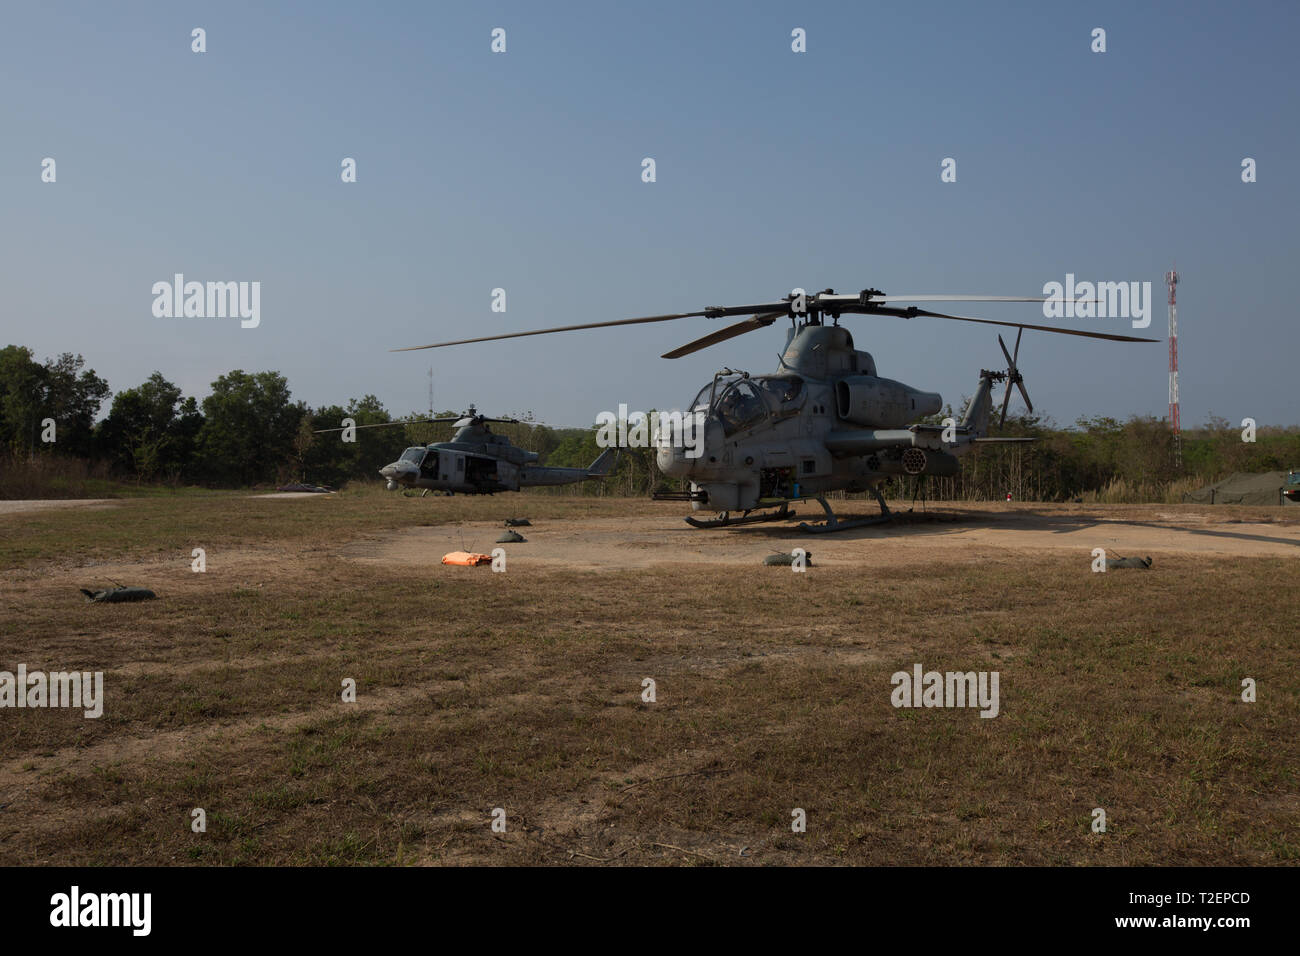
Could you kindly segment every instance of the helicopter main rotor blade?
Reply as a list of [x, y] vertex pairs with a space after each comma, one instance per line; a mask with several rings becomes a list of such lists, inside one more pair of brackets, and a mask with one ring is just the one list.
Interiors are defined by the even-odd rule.
[[[1052, 301], [1067, 301], [1060, 297], [1035, 296], [1031, 297], [952, 294], [886, 295], [871, 294], [870, 302], [1007, 302], [1040, 303]], [[824, 294], [817, 298], [824, 304], [861, 302], [859, 295], [830, 295]], [[1074, 299], [1068, 301], [1079, 302], [1095, 302], [1100, 301], [1095, 299]]]
[[487, 423], [516, 424], [531, 426], [549, 426], [544, 422], [511, 418], [488, 417], [488, 416], [466, 414], [456, 417], [421, 420], [413, 420], [407, 424], [434, 423], [456, 423], [468, 419], [473, 422]]
[[[365, 424], [350, 426], [355, 429], [360, 429], [390, 427], [425, 424], [453, 424], [467, 418], [485, 422], [512, 424], [544, 425], [540, 422], [526, 422], [516, 419], [495, 418], [466, 415], [461, 415], [454, 417], [446, 417], [423, 419], [413, 419], [381, 423]], [[313, 430], [313, 434], [320, 434], [344, 431], [344, 427]]]
[[756, 315], [710, 334], [664, 354], [660, 357], [667, 359], [676, 359], [746, 333], [768, 327], [777, 319], [785, 316], [786, 312], [772, 312], [761, 315]]
[[544, 422], [532, 420], [522, 420], [514, 418], [505, 418], [484, 416], [475, 414], [465, 414], [461, 416], [419, 420], [409, 420], [406, 424], [436, 423], [435, 424], [449, 423], [453, 424], [468, 419], [475, 422], [487, 423], [516, 424], [528, 426], [561, 427], [566, 426], [551, 426]]
[[[400, 421], [380, 423], [353, 425], [348, 427], [355, 429], [379, 428], [386, 427], [404, 426], [410, 424], [419, 424], [436, 420], [422, 420], [420, 421]], [[346, 426], [345, 427], [333, 428], [313, 430], [313, 434], [320, 434], [338, 432], [347, 430]]]
[[701, 313], [681, 313], [667, 315], [594, 323], [579, 324], [535, 330], [524, 331], [423, 345], [390, 349], [390, 351], [406, 351], [445, 347], [559, 332], [625, 325], [667, 321], [703, 314]]
[[775, 309], [786, 315], [787, 303], [776, 302], [732, 307], [710, 307], [699, 311], [658, 315], [601, 322], [577, 324], [550, 328], [517, 332], [416, 346], [393, 349], [389, 351], [404, 351], [443, 347], [569, 331], [671, 321], [685, 318], [706, 316], [711, 318], [759, 313]]
[[[751, 320], [737, 324], [668, 353], [664, 357], [679, 357], [758, 328], [754, 320], [785, 315], [806, 316], [814, 313], [838, 318], [842, 314], [892, 315], [909, 319], [918, 315], [1022, 329], [1028, 329], [1116, 341], [1139, 342], [1155, 342], [1159, 340], [1105, 333], [1089, 332], [1039, 325], [972, 318], [929, 311], [911, 306], [903, 308], [881, 304], [894, 301], [977, 302], [1010, 302], [1037, 303], [1063, 301], [1058, 297], [977, 296], [949, 294], [886, 295], [867, 290], [857, 295], [837, 295], [829, 292], [807, 295], [804, 308], [794, 313], [794, 300], [790, 297], [775, 302], [725, 307], [707, 307], [701, 310], [571, 325], [506, 333], [394, 349], [390, 351], [408, 351], [461, 345], [562, 332], [664, 322], [693, 317], [718, 318], [732, 316], [750, 316]], [[1075, 299], [1074, 302], [1097, 302], [1097, 299]]]
[[912, 308], [904, 309], [893, 307], [883, 307], [862, 314], [872, 314], [891, 315], [906, 318], [917, 316], [934, 317], [945, 319], [1005, 327], [1012, 327], [1061, 334], [1115, 341], [1130, 342], [1157, 342], [1161, 340], [1106, 333], [1093, 332], [1032, 324], [990, 320], [953, 315]]

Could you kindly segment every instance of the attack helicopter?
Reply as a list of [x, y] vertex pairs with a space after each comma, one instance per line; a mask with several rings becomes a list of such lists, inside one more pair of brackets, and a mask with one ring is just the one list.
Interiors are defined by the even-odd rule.
[[[689, 501], [693, 511], [714, 511], [714, 519], [686, 518], [696, 528], [713, 528], [789, 517], [791, 503], [812, 498], [825, 512], [825, 523], [799, 526], [809, 532], [836, 531], [892, 519], [878, 484], [893, 475], [958, 475], [961, 457], [982, 444], [1032, 441], [989, 436], [993, 386], [1005, 382], [1000, 423], [1004, 423], [1013, 387], [1031, 412], [1032, 408], [1017, 361], [1021, 338], [1025, 329], [1121, 342], [1152, 342], [1156, 339], [951, 315], [893, 302], [974, 302], [1041, 303], [1053, 300], [1041, 297], [943, 295], [888, 295], [870, 287], [856, 294], [794, 292], [776, 301], [502, 334], [392, 350], [408, 351], [583, 329], [662, 322], [694, 317], [749, 317], [662, 355], [673, 360], [788, 318], [791, 324], [776, 372], [758, 376], [726, 368], [700, 390], [679, 425], [660, 433], [656, 445], [657, 465], [665, 475], [690, 480], [689, 491], [660, 493], [656, 499]], [[936, 318], [1018, 329], [1012, 352], [998, 334], [1006, 370], [980, 370], [978, 384], [961, 417], [936, 425], [918, 421], [942, 410], [942, 396], [879, 375], [873, 355], [855, 348], [851, 332], [838, 323], [844, 315]], [[882, 512], [876, 517], [847, 520], [837, 518], [824, 495], [836, 491], [872, 493]], [[687, 429], [700, 422], [704, 439], [687, 442]]]
[[[412, 424], [454, 424], [455, 430], [450, 441], [408, 447], [397, 460], [382, 467], [378, 472], [386, 479], [388, 491], [402, 487], [444, 492], [448, 494], [493, 494], [525, 487], [567, 484], [606, 477], [617, 463], [618, 450], [608, 448], [588, 468], [548, 467], [537, 464], [540, 455], [513, 445], [507, 437], [491, 432], [491, 423], [527, 424], [516, 419], [492, 418], [482, 415], [471, 405], [464, 416], [350, 426], [356, 429], [401, 426]], [[316, 430], [317, 434], [345, 431], [341, 428]]]

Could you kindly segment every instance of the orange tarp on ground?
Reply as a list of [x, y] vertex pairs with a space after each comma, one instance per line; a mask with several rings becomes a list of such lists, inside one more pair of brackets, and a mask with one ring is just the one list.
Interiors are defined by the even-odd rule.
[[489, 555], [462, 551], [448, 553], [442, 557], [442, 564], [472, 566], [491, 563], [492, 559]]

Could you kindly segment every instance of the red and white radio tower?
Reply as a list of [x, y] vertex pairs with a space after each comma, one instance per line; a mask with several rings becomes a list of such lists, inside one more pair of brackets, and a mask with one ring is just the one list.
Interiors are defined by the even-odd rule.
[[1171, 270], [1164, 275], [1169, 291], [1168, 331], [1169, 347], [1169, 418], [1173, 435], [1173, 453], [1175, 468], [1181, 468], [1181, 435], [1179, 406], [1176, 289], [1179, 279], [1178, 272]]

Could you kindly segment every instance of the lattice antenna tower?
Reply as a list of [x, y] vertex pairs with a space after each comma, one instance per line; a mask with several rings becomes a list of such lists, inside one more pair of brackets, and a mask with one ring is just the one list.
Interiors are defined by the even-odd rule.
[[1180, 278], [1176, 270], [1171, 270], [1164, 275], [1169, 292], [1168, 300], [1169, 382], [1169, 417], [1173, 438], [1173, 455], [1175, 467], [1181, 469], [1182, 464], [1178, 364], [1176, 288]]

